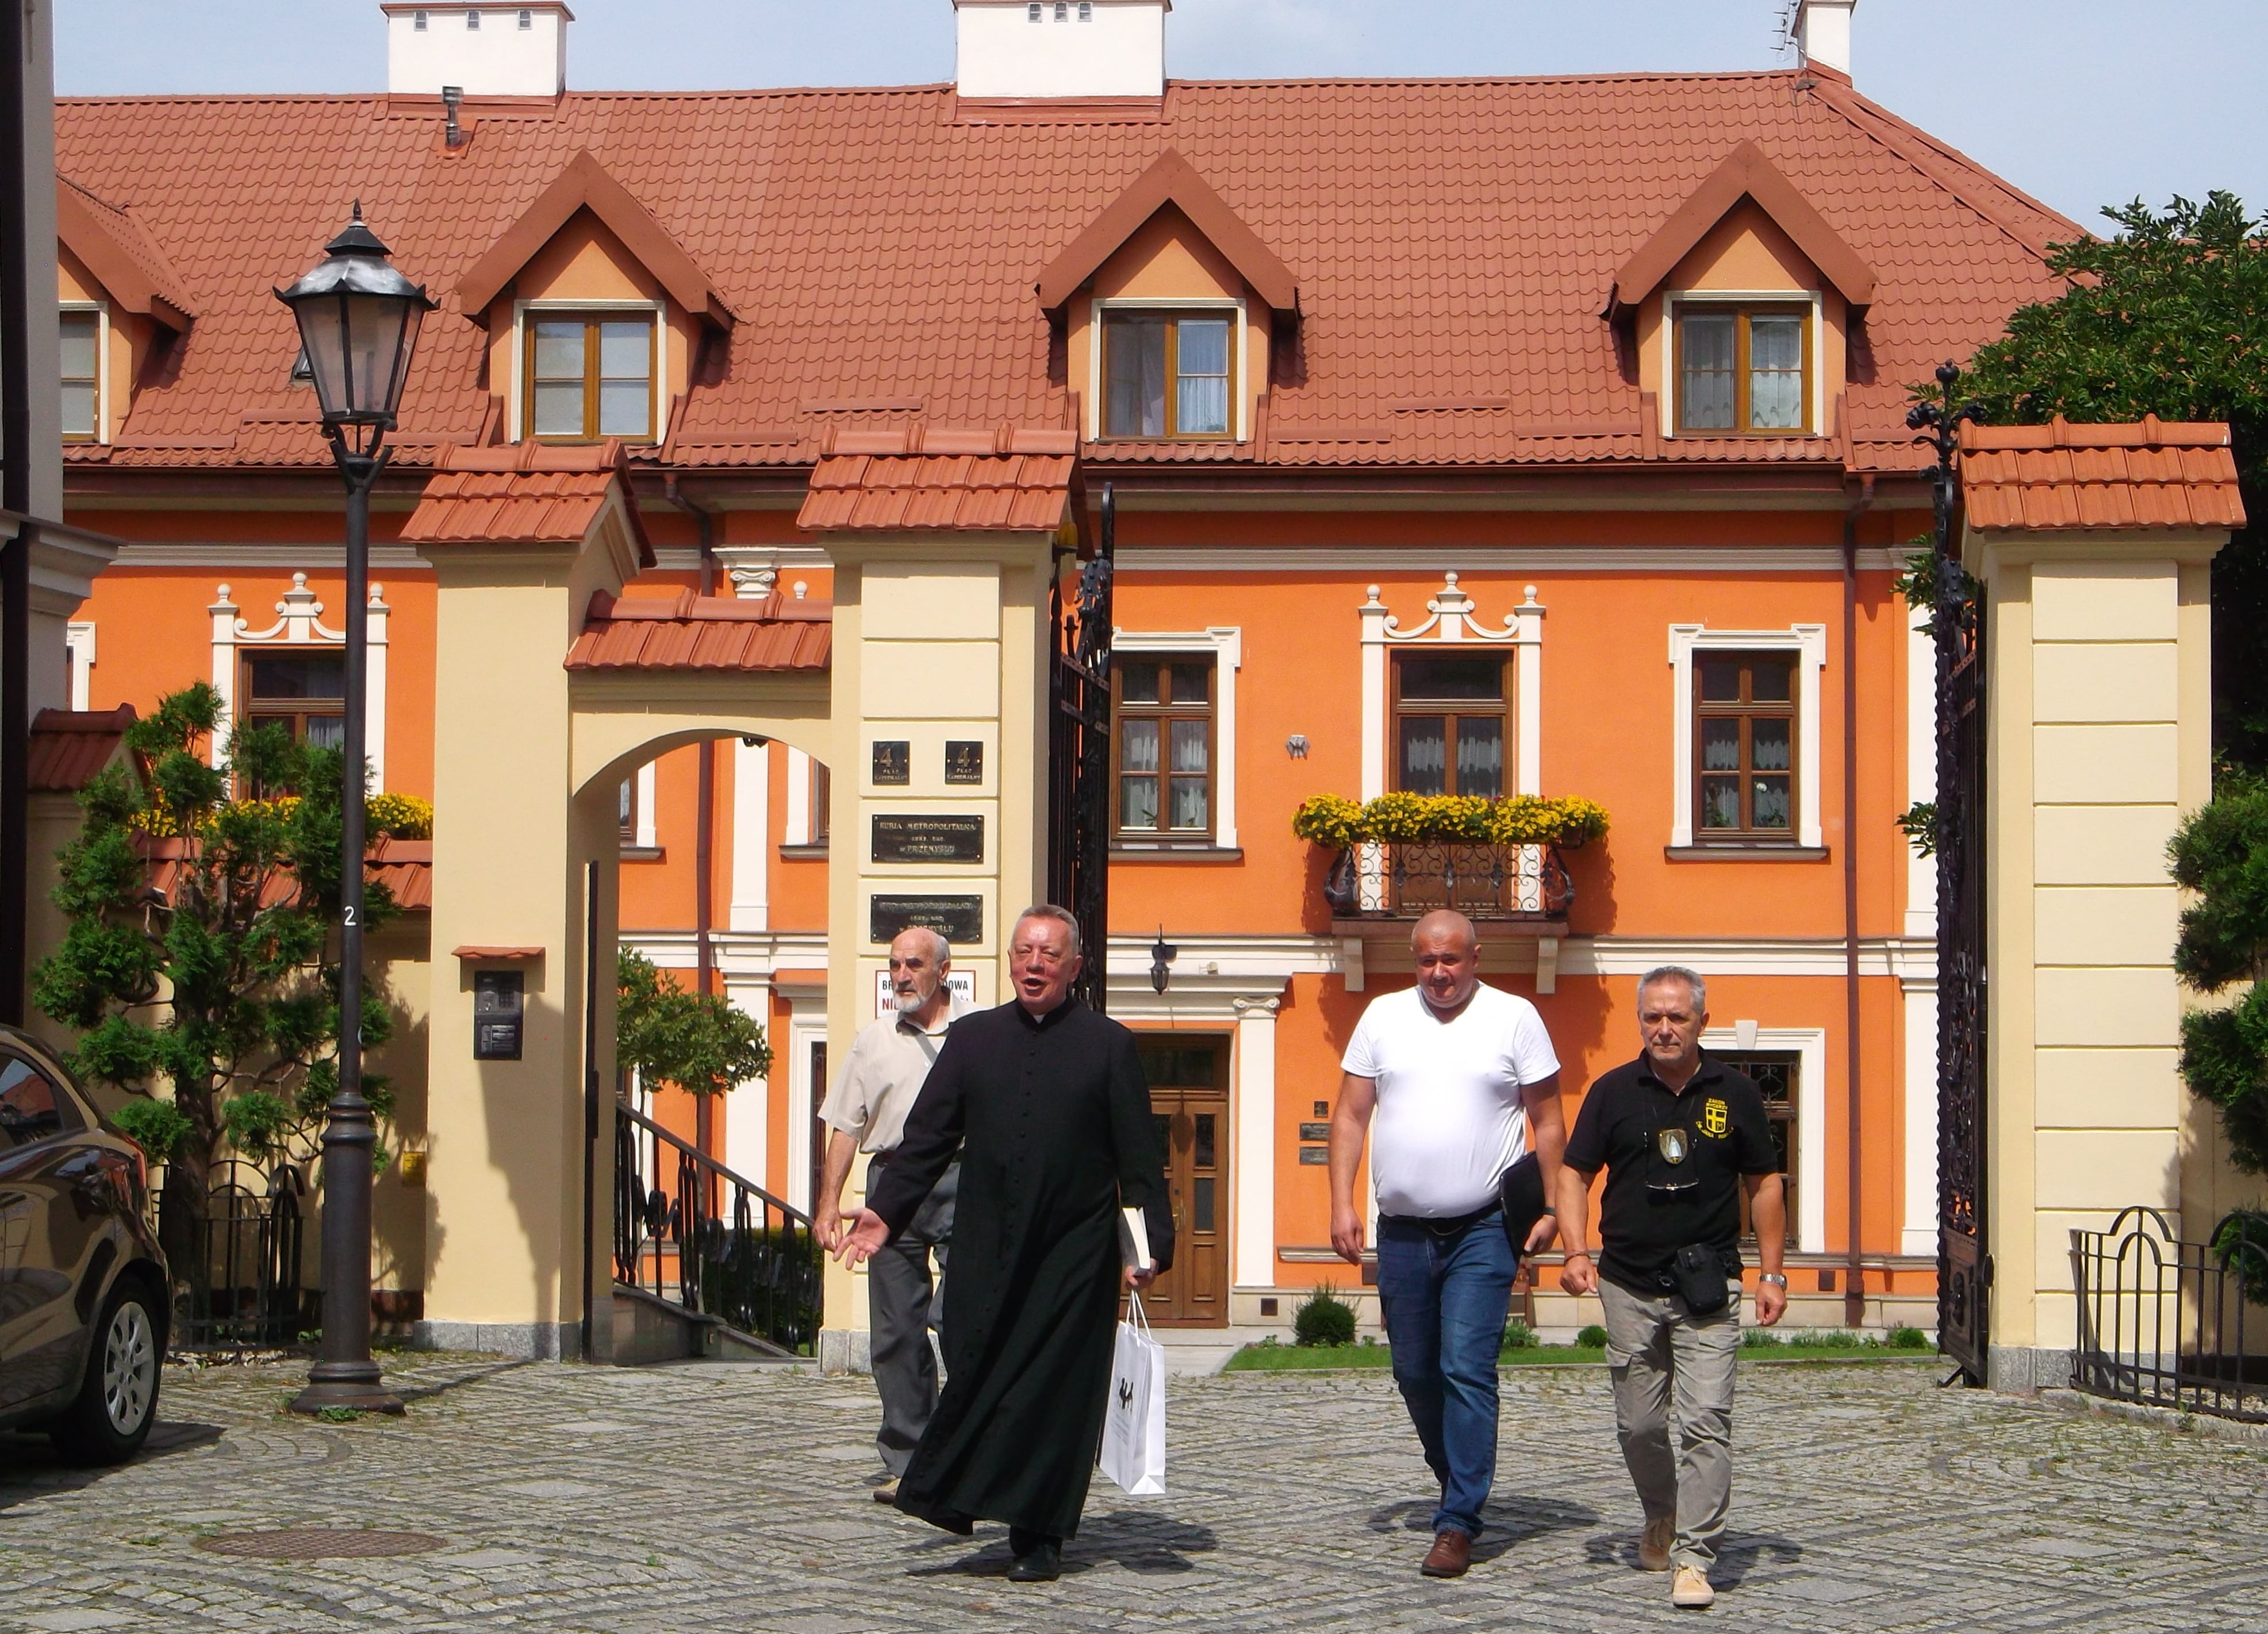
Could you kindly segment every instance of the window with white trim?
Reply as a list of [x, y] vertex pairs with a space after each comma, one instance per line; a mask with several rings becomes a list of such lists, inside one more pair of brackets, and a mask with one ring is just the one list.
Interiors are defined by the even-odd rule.
[[1101, 321], [1104, 389], [1103, 436], [1107, 438], [1174, 439], [1226, 438], [1235, 434], [1237, 313], [1231, 309], [1182, 311], [1106, 309]]
[[1672, 625], [1669, 629], [1675, 716], [1671, 850], [1816, 849], [1822, 847], [1821, 680], [1827, 651], [1824, 624], [1799, 624], [1778, 630], [1719, 630], [1698, 625]]
[[1675, 305], [1673, 326], [1677, 430], [1683, 433], [1736, 436], [1801, 434], [1809, 431], [1815, 324], [1810, 304], [1687, 302]]
[[611, 437], [649, 441], [654, 434], [657, 323], [651, 315], [629, 312], [545, 312], [527, 313], [524, 373], [523, 435], [544, 440], [587, 441]]
[[1241, 644], [1240, 627], [1211, 627], [1190, 631], [1114, 631], [1114, 685], [1119, 712], [1114, 729], [1112, 843], [1118, 855], [1192, 850], [1234, 850], [1237, 847], [1236, 701]]

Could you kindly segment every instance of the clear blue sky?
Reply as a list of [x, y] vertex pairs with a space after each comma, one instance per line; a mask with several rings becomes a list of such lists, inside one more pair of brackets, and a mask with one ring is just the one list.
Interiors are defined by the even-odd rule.
[[[1859, 0], [1855, 19], [1855, 80], [1861, 90], [2090, 227], [2102, 203], [2228, 188], [2268, 215], [2268, 105], [2259, 78], [2268, 57], [2268, 0]], [[1177, 0], [1168, 24], [1168, 72], [1183, 77], [1504, 74], [1754, 69], [1785, 63], [1776, 47], [1780, 0]], [[583, 89], [667, 89], [936, 82], [953, 77], [951, 0], [572, 0], [569, 84]], [[385, 44], [377, 0], [67, 0], [58, 7], [57, 82], [62, 93], [342, 92], [383, 88]]]

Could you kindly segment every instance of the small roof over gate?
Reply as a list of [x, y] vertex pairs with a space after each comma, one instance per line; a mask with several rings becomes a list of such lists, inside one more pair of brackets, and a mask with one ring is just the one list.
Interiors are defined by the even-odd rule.
[[1073, 497], [1079, 481], [1075, 431], [998, 427], [991, 430], [958, 431], [915, 426], [902, 431], [839, 434], [814, 467], [797, 526], [814, 532], [966, 531], [1056, 533], [1078, 517]]
[[2053, 531], [2102, 529], [2235, 529], [2246, 523], [2228, 425], [2218, 423], [2164, 423], [2151, 415], [2137, 424], [2073, 424], [2059, 416], [2044, 426], [1965, 426], [1962, 436], [1961, 469], [1966, 519], [1971, 528]]

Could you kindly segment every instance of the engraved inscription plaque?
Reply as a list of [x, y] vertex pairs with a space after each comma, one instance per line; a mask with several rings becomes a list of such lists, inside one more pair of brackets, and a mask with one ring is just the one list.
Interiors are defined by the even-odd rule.
[[872, 860], [877, 863], [981, 863], [983, 856], [983, 817], [973, 814], [876, 814], [872, 820]]
[[907, 786], [910, 780], [910, 745], [909, 741], [877, 740], [872, 745], [872, 783], [878, 786]]
[[978, 785], [983, 783], [984, 744], [980, 740], [947, 740], [945, 745], [944, 781], [947, 785]]
[[886, 945], [904, 929], [917, 926], [935, 930], [958, 946], [983, 942], [983, 899], [976, 895], [876, 895], [870, 900], [870, 941]]

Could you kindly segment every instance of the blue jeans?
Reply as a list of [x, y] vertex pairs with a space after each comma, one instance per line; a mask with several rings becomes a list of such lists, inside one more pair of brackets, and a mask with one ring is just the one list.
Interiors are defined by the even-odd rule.
[[1433, 1530], [1454, 1529], [1476, 1538], [1484, 1528], [1480, 1513], [1492, 1485], [1498, 1443], [1498, 1362], [1515, 1267], [1500, 1211], [1494, 1211], [1446, 1238], [1419, 1224], [1381, 1217], [1377, 1246], [1378, 1283], [1395, 1380], [1421, 1440], [1426, 1462], [1443, 1487]]

